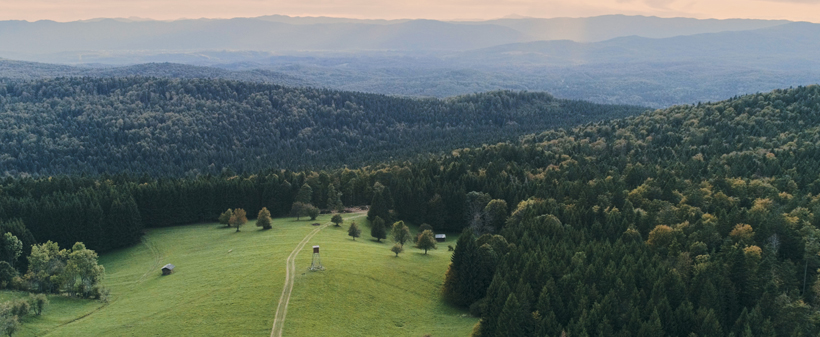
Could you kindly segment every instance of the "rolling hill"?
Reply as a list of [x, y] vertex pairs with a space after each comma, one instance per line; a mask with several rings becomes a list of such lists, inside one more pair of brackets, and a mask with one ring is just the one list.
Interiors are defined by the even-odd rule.
[[443, 99], [416, 99], [322, 89], [284, 87], [272, 84], [202, 79], [167, 79], [143, 77], [120, 77], [116, 78], [62, 78], [27, 81], [2, 81], [0, 87], [0, 163], [6, 175], [89, 173], [93, 174], [126, 172], [171, 175], [206, 173], [217, 174], [228, 168], [242, 173], [273, 166], [293, 169], [297, 168], [348, 165], [353, 167], [380, 160], [401, 160], [464, 146], [474, 146], [517, 138], [521, 135], [546, 128], [562, 127], [637, 114], [645, 109], [640, 107], [605, 105], [557, 99], [546, 93], [494, 92]]

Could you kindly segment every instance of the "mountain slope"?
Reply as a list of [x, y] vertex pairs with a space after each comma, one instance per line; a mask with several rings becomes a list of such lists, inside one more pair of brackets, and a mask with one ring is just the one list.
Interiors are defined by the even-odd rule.
[[578, 101], [561, 100], [544, 93], [493, 92], [446, 99], [414, 99], [320, 89], [285, 87], [267, 84], [201, 79], [188, 80], [130, 77], [126, 78], [61, 78], [24, 82], [12, 81], [0, 82], [0, 165], [6, 174], [111, 173], [126, 172], [171, 175], [202, 172], [217, 173], [228, 167], [245, 172], [267, 167], [296, 168], [330, 165], [359, 166], [374, 160], [405, 159], [421, 154], [514, 139], [523, 134], [546, 128], [563, 127], [639, 113], [643, 108], [627, 106], [607, 106]]

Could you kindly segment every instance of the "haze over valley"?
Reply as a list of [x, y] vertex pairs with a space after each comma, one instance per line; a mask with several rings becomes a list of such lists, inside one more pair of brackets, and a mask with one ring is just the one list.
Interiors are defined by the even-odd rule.
[[425, 1], [407, 2], [334, 0], [201, 2], [0, 0], [0, 334], [11, 336], [262, 336], [695, 337], [820, 336], [820, 16], [820, 2], [795, 0]]

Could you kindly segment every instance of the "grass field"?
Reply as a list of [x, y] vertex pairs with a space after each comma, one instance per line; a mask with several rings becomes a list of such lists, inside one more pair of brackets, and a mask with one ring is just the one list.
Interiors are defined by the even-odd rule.
[[[100, 302], [51, 297], [51, 305], [42, 317], [26, 317], [20, 336], [131, 336], [160, 335], [235, 336], [269, 336], [275, 312], [284, 282], [286, 258], [302, 239], [315, 228], [310, 220], [274, 219], [273, 230], [259, 231], [251, 221], [240, 232], [214, 224], [208, 224], [152, 229], [145, 237], [143, 244], [102, 255], [99, 262], [106, 267], [106, 284], [112, 291], [110, 302], [103, 306]], [[398, 259], [389, 249], [393, 243], [371, 241], [362, 215], [347, 215], [362, 224], [363, 236], [354, 242], [347, 234], [348, 219], [342, 228], [327, 227], [314, 236], [297, 257], [294, 286], [283, 330], [285, 336], [345, 336], [358, 335], [381, 336], [467, 336], [477, 320], [467, 316], [465, 312], [442, 303], [439, 291], [450, 255], [445, 244], [424, 256], [423, 251], [408, 247]], [[322, 245], [322, 261], [328, 270], [308, 273], [312, 245]], [[177, 266], [173, 275], [161, 277], [160, 267], [170, 262]], [[2, 292], [0, 300], [25, 295], [13, 292]], [[327, 223], [330, 216], [321, 216], [316, 222]], [[449, 238], [450, 244], [454, 244], [456, 238]]]

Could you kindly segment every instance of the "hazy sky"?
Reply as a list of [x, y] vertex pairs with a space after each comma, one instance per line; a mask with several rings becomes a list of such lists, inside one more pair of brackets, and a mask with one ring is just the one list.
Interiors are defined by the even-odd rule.
[[609, 14], [652, 15], [662, 17], [735, 18], [783, 19], [820, 22], [820, 0], [550, 0], [333, 0], [0, 0], [0, 20], [42, 20], [69, 21], [105, 17], [139, 17], [165, 20], [183, 18], [216, 18], [249, 17], [273, 14], [297, 16], [332, 16], [339, 17], [396, 19], [402, 18], [453, 19], [491, 19], [513, 14], [536, 17], [582, 17]]

